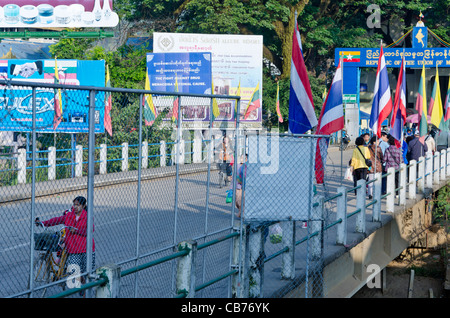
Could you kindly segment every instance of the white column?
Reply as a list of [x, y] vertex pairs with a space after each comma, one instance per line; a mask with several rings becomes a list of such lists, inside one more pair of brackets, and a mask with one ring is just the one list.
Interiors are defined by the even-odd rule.
[[419, 164], [418, 170], [418, 174], [417, 178], [421, 178], [418, 181], [417, 185], [418, 189], [419, 192], [422, 193], [424, 192], [425, 184], [425, 157], [421, 156], [423, 157], [419, 157], [419, 161], [418, 166]]
[[399, 182], [399, 187], [401, 188], [399, 191], [399, 204], [401, 205], [405, 205], [406, 203], [406, 198], [407, 178], [407, 168], [406, 164], [402, 163], [401, 165], [400, 163]]
[[341, 195], [337, 199], [337, 207], [336, 220], [341, 220], [341, 222], [337, 225], [337, 229], [336, 244], [342, 245], [346, 245], [347, 237], [347, 193], [345, 187], [339, 187], [336, 192]]
[[433, 184], [437, 185], [439, 184], [440, 170], [440, 153], [436, 151], [433, 157], [434, 161], [433, 168], [433, 170], [437, 170], [433, 173]]
[[142, 163], [141, 165], [142, 169], [147, 169], [148, 167], [148, 143], [147, 141], [143, 141], [141, 150], [142, 158]]
[[82, 145], [78, 145], [76, 146], [75, 155], [75, 177], [80, 177], [82, 176], [83, 160], [83, 149]]
[[19, 153], [17, 160], [18, 176], [18, 182], [19, 184], [23, 184], [26, 183], [26, 149], [20, 148], [22, 149], [18, 149], [18, 153]]
[[425, 163], [426, 172], [425, 174], [427, 175], [425, 179], [426, 185], [426, 187], [431, 188], [432, 188], [433, 182], [433, 158], [431, 153], [428, 153], [426, 156], [426, 165]]
[[356, 232], [361, 233], [365, 233], [366, 227], [365, 227], [366, 201], [366, 181], [365, 179], [361, 179], [357, 181], [357, 186], [361, 186], [355, 191], [357, 191], [356, 204], [356, 209], [361, 209], [361, 210], [356, 216]]
[[100, 147], [100, 174], [106, 174], [107, 172], [107, 145], [105, 144], [101, 144]]
[[48, 150], [49, 150], [48, 155], [48, 180], [55, 180], [56, 176], [56, 148], [54, 147], [49, 147]]
[[122, 171], [128, 171], [128, 143], [124, 142], [126, 143], [122, 143]]
[[408, 163], [410, 164], [409, 171], [409, 191], [408, 189], [409, 195], [409, 199], [415, 199], [416, 197], [416, 189], [417, 169], [417, 162], [416, 160], [412, 160]]
[[388, 194], [386, 198], [386, 211], [389, 212], [394, 212], [395, 194], [395, 168], [391, 167], [387, 169], [388, 174], [386, 184], [386, 193]]
[[440, 178], [441, 180], [445, 180], [446, 178], [446, 150], [441, 150], [440, 155], [440, 169], [439, 174], [440, 172]]
[[160, 143], [160, 165], [161, 167], [165, 167], [166, 165], [166, 142], [163, 140], [161, 140]]
[[379, 173], [375, 173], [375, 176], [376, 180], [374, 183], [374, 192], [373, 199], [377, 201], [373, 204], [373, 213], [372, 220], [373, 222], [377, 222], [381, 221], [381, 203], [382, 177], [382, 173], [377, 172]]

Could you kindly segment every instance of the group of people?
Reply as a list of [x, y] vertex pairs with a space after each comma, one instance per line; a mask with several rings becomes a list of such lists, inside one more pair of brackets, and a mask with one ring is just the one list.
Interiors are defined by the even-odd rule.
[[[413, 160], [418, 161], [420, 157], [428, 155], [427, 153], [434, 154], [434, 152], [450, 147], [450, 132], [443, 130], [430, 130], [425, 137], [420, 137], [419, 131], [415, 129], [414, 134], [405, 134], [401, 143], [387, 132], [382, 132], [379, 139], [375, 136], [371, 137], [369, 133], [365, 133], [355, 139], [355, 145], [356, 145], [349, 163], [353, 170], [353, 178], [355, 188], [358, 180], [363, 179], [370, 181], [375, 178], [375, 173], [386, 173], [389, 168], [399, 169], [402, 163], [408, 164], [409, 161]], [[367, 194], [372, 200], [374, 186], [373, 181], [367, 185]], [[386, 194], [386, 178], [382, 178], [382, 193]], [[399, 170], [395, 174], [395, 188], [398, 189], [399, 177]]]

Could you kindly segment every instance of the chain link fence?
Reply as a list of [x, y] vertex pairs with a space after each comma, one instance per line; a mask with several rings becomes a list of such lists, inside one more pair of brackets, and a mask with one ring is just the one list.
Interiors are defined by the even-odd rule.
[[[323, 253], [323, 227], [327, 222], [327, 207], [323, 215], [314, 215], [313, 205], [322, 204], [319, 197], [325, 194], [324, 188], [313, 187], [315, 165], [323, 165], [325, 161], [314, 163], [318, 135], [298, 136], [243, 132], [237, 120], [235, 129], [225, 131], [214, 125], [212, 119], [200, 130], [181, 129], [183, 123], [207, 116], [213, 105], [211, 96], [172, 94], [152, 96], [158, 115], [152, 122], [145, 119], [149, 91], [2, 81], [0, 102], [2, 113], [0, 125], [18, 124], [13, 146], [3, 146], [1, 156], [0, 220], [1, 226], [0, 297], [47, 297], [96, 279], [96, 270], [106, 264], [117, 264], [124, 273], [153, 262], [158, 264], [121, 278], [119, 297], [177, 297], [177, 258], [159, 262], [178, 251], [180, 242], [193, 241], [203, 246], [196, 253], [195, 283], [201, 286], [194, 297], [224, 298], [235, 297], [322, 297], [324, 287], [322, 281]], [[86, 198], [86, 213], [71, 223], [67, 221], [73, 215], [74, 199], [80, 196]], [[103, 130], [104, 112], [109, 96], [112, 102], [112, 136]], [[84, 259], [74, 264], [85, 264], [86, 268], [72, 268], [70, 254], [83, 254]], [[233, 97], [216, 95], [217, 100], [234, 105]], [[61, 116], [55, 113], [55, 101], [62, 104]], [[242, 233], [238, 238], [223, 240], [224, 235]], [[14, 117], [14, 110], [20, 110], [29, 117]], [[326, 157], [326, 143], [317, 146]], [[35, 225], [36, 217], [49, 228]], [[195, 116], [189, 112], [192, 105], [197, 105]], [[86, 291], [88, 297], [94, 297], [95, 290]], [[69, 248], [72, 243], [77, 245], [77, 253]], [[76, 243], [70, 242], [76, 234], [80, 237]], [[41, 242], [44, 232], [52, 235]], [[56, 126], [68, 129], [62, 134]], [[82, 292], [69, 297], [84, 297]], [[174, 114], [174, 105], [181, 105]], [[239, 196], [241, 184], [244, 194]]]

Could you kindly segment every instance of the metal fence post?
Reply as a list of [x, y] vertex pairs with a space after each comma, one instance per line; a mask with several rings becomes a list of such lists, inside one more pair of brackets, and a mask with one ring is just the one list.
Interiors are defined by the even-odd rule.
[[83, 147], [82, 145], [78, 145], [76, 146], [75, 157], [75, 177], [80, 177], [82, 176], [83, 164]]
[[96, 274], [108, 279], [108, 282], [98, 287], [96, 293], [96, 298], [118, 298], [120, 291], [120, 272], [121, 270], [119, 266], [115, 264], [109, 264], [96, 269]]
[[178, 246], [178, 251], [186, 251], [189, 253], [187, 255], [179, 258], [178, 261], [176, 279], [176, 294], [184, 293], [186, 296], [186, 298], [191, 298], [195, 297], [196, 270], [197, 245], [197, 241], [183, 241]]
[[346, 245], [347, 237], [347, 193], [345, 187], [339, 187], [337, 190], [337, 194], [341, 194], [337, 199], [337, 208], [336, 219], [337, 221], [341, 220], [341, 222], [337, 225], [337, 229], [336, 244], [342, 245]]
[[434, 161], [433, 170], [435, 170], [435, 172], [433, 174], [433, 182], [436, 186], [437, 185], [439, 184], [440, 170], [440, 153], [436, 151], [434, 154]]
[[55, 180], [56, 176], [56, 148], [54, 147], [49, 147], [48, 150], [48, 180]]
[[417, 178], [419, 179], [417, 185], [417, 189], [420, 193], [424, 193], [425, 185], [425, 157], [421, 156], [420, 158], [419, 156], [418, 169], [418, 174]]
[[409, 174], [409, 191], [408, 189], [409, 195], [409, 199], [415, 199], [416, 197], [416, 189], [417, 169], [417, 162], [416, 160], [412, 160], [410, 161]]
[[142, 169], [147, 169], [148, 167], [148, 143], [147, 141], [143, 141], [142, 144]]
[[360, 209], [361, 211], [357, 214], [356, 219], [356, 232], [359, 233], [365, 233], [366, 228], [365, 225], [365, 219], [366, 209], [365, 205], [366, 201], [366, 181], [365, 179], [361, 179], [357, 181], [357, 186], [359, 186], [359, 188], [355, 191], [357, 191], [356, 202], [356, 209]]
[[123, 172], [128, 171], [128, 144], [129, 143], [125, 142], [123, 143], [122, 144], [122, 170]]
[[395, 196], [396, 196], [395, 185], [395, 168], [391, 167], [387, 169], [388, 174], [386, 184], [386, 191], [387, 195], [386, 200], [386, 211], [389, 212], [394, 212]]
[[282, 229], [282, 248], [287, 248], [288, 250], [282, 254], [281, 277], [284, 279], [293, 279], [295, 276], [295, 221], [281, 221], [280, 225]]
[[401, 205], [405, 205], [406, 203], [406, 197], [407, 177], [407, 169], [406, 164], [402, 163], [401, 165], [400, 163], [399, 182], [399, 188], [400, 186], [399, 195], [399, 204]]
[[440, 155], [440, 170], [439, 168], [440, 178], [441, 180], [445, 180], [446, 178], [446, 150], [441, 150]]
[[372, 219], [373, 222], [377, 222], [381, 221], [381, 202], [382, 182], [382, 173], [377, 172], [379, 173], [375, 173], [374, 192], [373, 199], [377, 201], [373, 204]]
[[26, 149], [21, 148], [21, 149], [18, 150], [19, 155], [18, 156], [17, 162], [18, 172], [18, 183], [21, 184], [26, 183]]
[[107, 172], [107, 148], [106, 144], [101, 144], [100, 147], [100, 174], [106, 174]]

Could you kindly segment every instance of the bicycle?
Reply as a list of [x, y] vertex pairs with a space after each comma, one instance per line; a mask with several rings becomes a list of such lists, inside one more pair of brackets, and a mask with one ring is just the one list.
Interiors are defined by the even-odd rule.
[[[34, 235], [35, 247], [34, 245], [35, 254], [33, 268], [34, 282], [50, 283], [62, 280], [70, 275], [66, 272], [66, 261], [68, 255], [64, 245], [65, 233], [67, 229], [77, 229], [70, 226], [64, 226], [59, 230], [54, 232], [49, 230], [49, 228], [44, 226], [41, 221], [37, 221], [36, 224], [41, 226], [45, 229], [40, 233], [35, 233]], [[47, 288], [43, 289], [42, 298], [45, 295]], [[65, 289], [65, 283], [61, 286]]]
[[229, 178], [227, 174], [227, 163], [225, 162], [220, 162], [222, 163], [218, 163], [219, 173], [219, 188], [221, 188], [224, 186], [228, 186], [228, 185], [230, 182]]

